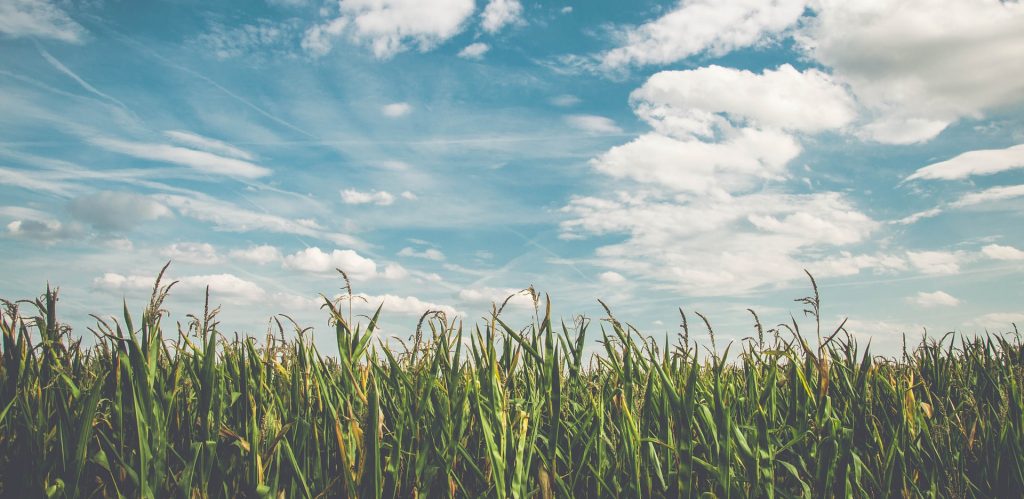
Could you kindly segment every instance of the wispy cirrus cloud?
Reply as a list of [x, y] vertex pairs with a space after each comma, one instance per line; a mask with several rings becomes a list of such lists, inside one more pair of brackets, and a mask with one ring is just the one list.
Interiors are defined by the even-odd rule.
[[261, 231], [299, 236], [328, 241], [342, 245], [360, 247], [364, 245], [360, 240], [350, 235], [328, 230], [312, 219], [294, 219], [268, 213], [262, 213], [242, 208], [232, 203], [197, 193], [188, 196], [177, 194], [153, 194], [152, 198], [172, 209], [180, 215], [212, 224], [215, 229], [233, 232], [244, 232]]
[[85, 29], [54, 2], [47, 0], [7, 0], [0, 3], [0, 33], [10, 37], [34, 37], [57, 40], [65, 42], [79, 44], [84, 42], [87, 34]]
[[164, 144], [154, 143], [134, 142], [102, 137], [92, 137], [89, 142], [106, 150], [149, 161], [175, 164], [188, 167], [202, 173], [247, 179], [259, 178], [271, 175], [272, 170], [244, 160], [223, 156], [200, 150]]
[[982, 150], [969, 151], [958, 155], [950, 159], [922, 167], [909, 176], [906, 180], [930, 179], [947, 180], [956, 180], [978, 175], [989, 175], [1010, 170], [1024, 168], [1024, 143], [1004, 149]]

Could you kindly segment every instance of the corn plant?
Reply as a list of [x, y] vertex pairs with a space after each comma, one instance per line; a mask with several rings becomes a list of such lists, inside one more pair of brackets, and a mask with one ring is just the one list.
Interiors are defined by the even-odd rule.
[[[898, 359], [875, 356], [841, 325], [832, 330], [821, 323], [819, 292], [797, 301], [806, 307], [803, 326], [794, 318], [767, 330], [753, 311], [755, 336], [715, 349], [692, 343], [686, 313], [679, 338], [656, 340], [617, 319], [608, 307], [600, 322], [580, 317], [568, 324], [553, 317], [550, 300], [529, 289], [537, 311], [531, 324], [510, 326], [496, 305], [487, 321], [468, 326], [437, 311], [423, 314], [410, 343], [395, 351], [377, 335], [381, 307], [363, 324], [352, 321], [350, 283], [340, 301], [323, 298], [323, 308], [336, 337], [337, 351], [319, 352], [305, 329], [280, 315], [265, 339], [229, 337], [218, 328], [218, 309], [207, 306], [184, 325], [165, 326], [163, 303], [173, 286], [157, 279], [148, 306], [135, 318], [124, 306], [116, 319], [96, 316], [95, 344], [87, 348], [57, 317], [58, 291], [49, 289], [37, 300], [3, 302], [0, 377], [0, 496], [15, 497], [846, 497], [1010, 497], [1024, 490], [1024, 347], [1017, 333], [969, 338], [953, 334], [924, 339]], [[715, 333], [708, 318], [699, 316], [711, 337]]]

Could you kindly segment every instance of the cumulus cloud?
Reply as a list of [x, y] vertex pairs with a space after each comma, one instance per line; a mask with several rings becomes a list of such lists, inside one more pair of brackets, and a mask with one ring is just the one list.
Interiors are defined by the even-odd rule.
[[481, 42], [475, 42], [463, 48], [457, 55], [461, 58], [478, 60], [483, 58], [484, 55], [490, 50], [490, 46], [488, 44]]
[[786, 64], [775, 70], [769, 69], [759, 73], [712, 66], [692, 70], [659, 72], [631, 94], [630, 101], [637, 116], [652, 126], [655, 132], [642, 135], [630, 143], [615, 147], [590, 162], [599, 171], [616, 178], [627, 178], [680, 191], [702, 194], [742, 191], [764, 180], [781, 178], [789, 162], [801, 153], [802, 148], [790, 131], [815, 132], [842, 127], [854, 118], [853, 104], [844, 90], [827, 75], [815, 70], [799, 71]]
[[581, 114], [564, 116], [565, 123], [573, 127], [591, 133], [620, 133], [623, 131], [612, 119], [602, 116]]
[[906, 180], [927, 179], [955, 180], [977, 175], [989, 175], [1009, 170], [1024, 168], [1024, 144], [1014, 146], [1004, 149], [971, 151], [960, 154], [951, 159], [936, 163], [920, 168], [907, 178]]
[[944, 275], [957, 274], [960, 270], [960, 264], [964, 258], [963, 254], [954, 252], [934, 251], [926, 251], [918, 252], [908, 251], [907, 256], [912, 265], [921, 272], [927, 274]]
[[944, 307], [954, 307], [960, 304], [960, 300], [945, 292], [941, 291], [933, 292], [919, 292], [914, 296], [907, 299], [912, 303], [925, 308]]
[[398, 252], [399, 256], [419, 258], [427, 259], [437, 261], [442, 261], [445, 259], [445, 255], [441, 251], [434, 248], [428, 248], [422, 251], [418, 251], [411, 247], [406, 247]]
[[346, 189], [340, 192], [342, 201], [346, 204], [354, 205], [363, 204], [373, 204], [381, 206], [392, 205], [395, 199], [393, 195], [385, 191], [362, 192], [354, 189]]
[[996, 260], [1019, 261], [1024, 260], [1024, 250], [1021, 250], [1012, 246], [990, 244], [982, 248], [982, 254], [987, 257]]
[[80, 227], [72, 224], [65, 224], [57, 220], [51, 219], [25, 219], [21, 220], [14, 220], [6, 225], [7, 235], [12, 237], [36, 240], [49, 243], [80, 236], [82, 233]]
[[797, 38], [808, 54], [819, 62], [831, 68], [834, 75], [852, 88], [860, 103], [868, 109], [872, 121], [862, 130], [865, 137], [887, 143], [913, 143], [931, 139], [953, 122], [963, 117], [976, 117], [985, 111], [1024, 101], [1024, 58], [1019, 56], [1024, 48], [1024, 3], [993, 0], [885, 0], [869, 2], [850, 2], [842, 0], [824, 0], [811, 4], [815, 14], [808, 17]]
[[[178, 281], [173, 290], [179, 294], [192, 295], [205, 292], [208, 285], [212, 299], [225, 299], [236, 302], [250, 303], [260, 301], [266, 297], [266, 291], [257, 284], [230, 274], [196, 275], [168, 278], [168, 281]], [[93, 280], [94, 288], [110, 292], [124, 293], [145, 292], [152, 289], [155, 278], [135, 275], [124, 275], [116, 273], [107, 273]]]
[[567, 217], [561, 224], [561, 238], [569, 239], [623, 234], [626, 240], [597, 248], [594, 262], [615, 272], [641, 276], [693, 295], [727, 295], [799, 279], [804, 268], [812, 268], [819, 276], [852, 275], [862, 271], [889, 272], [906, 266], [902, 258], [886, 255], [829, 254], [829, 249], [864, 241], [880, 224], [856, 209], [847, 196], [835, 192], [794, 195], [769, 186], [788, 177], [788, 164], [802, 152], [796, 133], [808, 134], [839, 129], [851, 123], [856, 114], [854, 102], [839, 83], [818, 70], [800, 71], [785, 65], [759, 73], [712, 66], [691, 70], [658, 72], [631, 94], [630, 101], [635, 113], [655, 130], [591, 159], [593, 169], [614, 179], [632, 180], [642, 187], [629, 190], [621, 188], [595, 196], [575, 196], [562, 211]]
[[619, 30], [618, 37], [621, 41], [619, 46], [598, 56], [600, 66], [605, 69], [616, 70], [631, 66], [672, 63], [697, 54], [722, 55], [732, 50], [758, 44], [765, 36], [783, 31], [795, 23], [804, 12], [806, 0], [776, 0], [768, 2], [757, 0], [689, 0], [679, 2], [677, 6], [657, 19], [634, 27], [627, 27]]
[[625, 282], [626, 278], [620, 274], [616, 272], [612, 271], [608, 271], [601, 273], [598, 277], [600, 281], [605, 284], [619, 284]]
[[222, 259], [214, 246], [208, 243], [186, 242], [174, 243], [162, 249], [159, 253], [164, 257], [177, 262], [208, 265], [220, 263]]
[[450, 318], [465, 315], [450, 305], [440, 304], [423, 300], [414, 296], [404, 296], [389, 294], [373, 295], [358, 293], [353, 296], [359, 297], [353, 301], [353, 309], [360, 312], [369, 313], [376, 311], [377, 307], [383, 305], [382, 314], [397, 314], [418, 317], [428, 310], [444, 312]]
[[481, 15], [481, 26], [484, 31], [490, 33], [496, 33], [506, 26], [522, 22], [523, 5], [517, 0], [490, 0]]
[[508, 306], [521, 309], [532, 309], [534, 305], [533, 299], [528, 292], [521, 289], [485, 287], [463, 288], [457, 294], [459, 300], [471, 305], [483, 305], [496, 304], [499, 306], [507, 300]]
[[238, 158], [227, 157], [200, 150], [163, 144], [134, 142], [100, 137], [94, 137], [90, 142], [107, 150], [145, 160], [182, 165], [203, 173], [250, 179], [268, 176], [273, 172], [269, 169]]
[[475, 8], [475, 0], [338, 0], [339, 15], [307, 30], [302, 43], [303, 47], [314, 56], [322, 56], [330, 52], [335, 39], [345, 34], [354, 43], [369, 47], [374, 56], [380, 59], [387, 59], [414, 46], [421, 51], [427, 51], [461, 32], [467, 19], [471, 16]]
[[862, 242], [879, 224], [856, 210], [844, 196], [838, 193], [793, 194], [763, 193], [717, 198], [704, 196], [693, 198], [662, 194], [620, 191], [610, 196], [574, 198], [562, 211], [568, 216], [561, 224], [563, 235], [582, 237], [625, 234], [626, 240], [597, 248], [594, 262], [619, 272], [643, 276], [693, 295], [717, 296], [749, 291], [763, 286], [791, 281], [800, 277], [804, 268], [810, 268], [818, 275], [851, 275], [865, 269], [888, 271], [900, 266], [900, 260], [881, 256], [848, 255], [830, 258], [814, 257], [821, 249]]
[[170, 209], [150, 197], [128, 192], [100, 191], [79, 197], [70, 202], [68, 208], [72, 216], [81, 221], [91, 225], [98, 230], [109, 231], [121, 231], [130, 229], [142, 223], [172, 216]]
[[282, 260], [282, 255], [279, 249], [273, 246], [267, 245], [260, 245], [242, 249], [232, 250], [228, 255], [233, 259], [241, 260], [260, 265], [264, 265]]
[[389, 280], [400, 280], [409, 276], [408, 270], [398, 264], [392, 263], [386, 265], [383, 272], [381, 274], [382, 277]]
[[798, 71], [787, 63], [775, 69], [766, 69], [761, 74], [713, 65], [692, 70], [659, 72], [649, 78], [643, 86], [631, 93], [630, 100], [638, 116], [659, 132], [678, 137], [692, 136], [712, 138], [717, 128], [725, 128], [728, 121], [750, 127], [804, 132], [811, 133], [840, 128], [852, 121], [856, 115], [854, 103], [843, 87], [826, 74], [813, 69]]
[[397, 103], [392, 103], [382, 106], [381, 111], [384, 116], [394, 118], [408, 115], [412, 110], [412, 106], [405, 102], [395, 102]]
[[698, 140], [682, 140], [655, 133], [645, 134], [626, 144], [615, 147], [591, 160], [590, 164], [598, 171], [614, 178], [626, 178], [643, 183], [661, 186], [682, 192], [722, 195], [729, 191], [740, 191], [750, 188], [757, 180], [781, 178], [787, 164], [800, 153], [801, 147], [791, 136], [780, 132], [742, 129], [736, 135], [719, 142], [706, 142]]
[[12, 38], [29, 37], [52, 39], [75, 44], [82, 43], [86, 36], [86, 30], [55, 3], [47, 0], [6, 0], [0, 3], [0, 33]]
[[337, 268], [345, 271], [350, 277], [359, 278], [371, 278], [376, 275], [377, 265], [373, 260], [364, 257], [352, 250], [334, 250], [326, 252], [317, 247], [311, 247], [284, 257], [283, 262], [285, 268], [313, 273], [335, 273]]
[[1016, 312], [995, 312], [982, 315], [968, 322], [969, 325], [992, 331], [1011, 331], [1014, 323], [1018, 325], [1024, 324], [1024, 313]]

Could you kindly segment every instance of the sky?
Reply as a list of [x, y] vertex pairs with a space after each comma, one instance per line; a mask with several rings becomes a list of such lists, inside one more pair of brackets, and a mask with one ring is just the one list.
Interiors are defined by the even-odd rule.
[[[708, 316], [720, 343], [754, 335], [751, 307], [768, 327], [804, 316], [797, 299], [812, 292], [804, 268], [818, 279], [824, 331], [849, 318], [846, 329], [878, 352], [897, 352], [906, 337], [1011, 330], [1024, 314], [1024, 3], [992, 0], [733, 0], [537, 2], [526, 0], [266, 0], [228, 1], [0, 0], [0, 298], [38, 297], [48, 284], [61, 287], [60, 316], [88, 339], [91, 315], [119, 315], [122, 299], [140, 315], [159, 269], [170, 260], [169, 324], [201, 312], [205, 287], [221, 311], [221, 330], [263, 336], [275, 314], [289, 314], [329, 353], [333, 338], [320, 296], [335, 297], [344, 285], [335, 268], [346, 270], [356, 294], [355, 314], [368, 314], [383, 302], [381, 337], [408, 337], [424, 310], [441, 310], [474, 325], [509, 294], [530, 286], [551, 296], [555, 319], [602, 318], [601, 298], [621, 320], [658, 339], [679, 333], [679, 308]], [[534, 302], [521, 293], [509, 302], [509, 321], [526, 325]]]

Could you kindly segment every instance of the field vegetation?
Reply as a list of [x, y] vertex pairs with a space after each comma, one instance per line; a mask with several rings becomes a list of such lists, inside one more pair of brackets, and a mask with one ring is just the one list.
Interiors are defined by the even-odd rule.
[[[265, 340], [227, 335], [218, 329], [217, 309], [208, 307], [175, 328], [165, 324], [162, 304], [172, 286], [157, 280], [148, 306], [137, 316], [125, 307], [117, 319], [96, 316], [95, 345], [87, 347], [58, 319], [56, 290], [30, 301], [4, 302], [0, 378], [0, 496], [11, 497], [909, 497], [1012, 497], [1024, 490], [1024, 346], [1016, 332], [969, 338], [951, 334], [924, 339], [895, 358], [877, 357], [843, 328], [820, 324], [818, 291], [798, 301], [804, 316], [769, 328], [753, 314], [749, 338], [714, 346], [714, 331], [705, 316], [681, 313], [680, 336], [665, 341], [646, 337], [608, 311], [603, 319], [560, 322], [552, 314], [550, 301], [529, 290], [537, 306], [532, 325], [506, 325], [500, 304], [478, 325], [468, 326], [436, 312], [426, 313], [402, 349], [390, 349], [374, 334], [382, 311], [363, 318], [351, 316], [351, 285], [340, 300], [323, 299], [337, 343], [337, 351], [320, 352], [307, 331], [281, 315]], [[698, 327], [713, 339], [705, 349], [691, 339]], [[595, 343], [602, 349], [597, 357], [584, 354]]]

